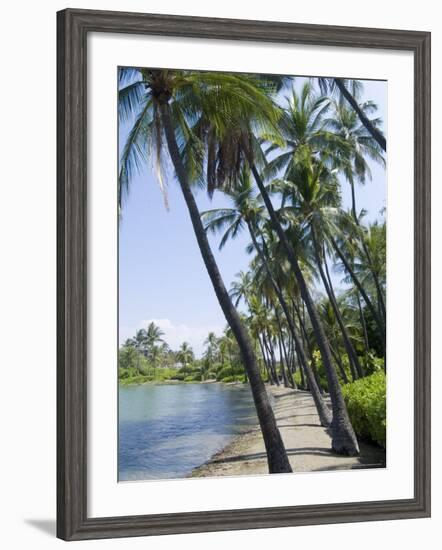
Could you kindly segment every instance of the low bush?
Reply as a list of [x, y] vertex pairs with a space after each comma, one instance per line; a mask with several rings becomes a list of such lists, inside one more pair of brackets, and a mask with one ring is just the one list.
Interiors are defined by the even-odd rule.
[[121, 368], [120, 366], [119, 371], [119, 379], [126, 379], [131, 378], [138, 375], [139, 373], [137, 369], [133, 368]]
[[218, 380], [224, 383], [239, 382], [244, 383], [245, 381], [245, 376], [243, 375], [229, 375], [231, 376], [226, 376], [223, 378]]
[[189, 375], [184, 378], [184, 382], [197, 382], [201, 381], [201, 373], [196, 372], [193, 374]]
[[364, 439], [370, 440], [385, 448], [386, 442], [386, 378], [383, 370], [380, 370], [376, 373], [343, 386], [342, 390], [352, 424], [357, 436]]
[[222, 368], [217, 372], [217, 380], [222, 380], [227, 377], [233, 377], [235, 374], [234, 370], [231, 366], [227, 366]]
[[139, 374], [134, 376], [125, 378], [120, 378], [119, 382], [120, 382], [121, 385], [126, 385], [143, 384], [150, 381], [148, 377], [147, 377], [143, 375]]
[[[375, 356], [371, 353], [369, 353], [367, 359], [367, 363], [365, 368], [366, 372], [366, 374], [373, 374], [382, 370], [383, 372], [384, 368], [384, 359]], [[361, 359], [361, 364], [365, 364], [362, 358]]]
[[184, 373], [178, 372], [172, 376], [171, 379], [171, 380], [180, 381], [184, 381], [186, 375]]

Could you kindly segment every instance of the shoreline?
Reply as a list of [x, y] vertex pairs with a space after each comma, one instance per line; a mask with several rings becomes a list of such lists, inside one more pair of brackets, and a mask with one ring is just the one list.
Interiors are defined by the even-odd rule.
[[[366, 442], [360, 442], [360, 457], [347, 457], [334, 454], [331, 450], [331, 439], [326, 429], [321, 426], [310, 392], [275, 386], [267, 386], [267, 391], [270, 397], [277, 422], [294, 472], [303, 472], [381, 468], [385, 467], [385, 449]], [[264, 444], [258, 422], [243, 433], [237, 435], [224, 448], [217, 452], [206, 462], [192, 470], [186, 477], [191, 478], [205, 477], [268, 474], [267, 462]]]
[[118, 380], [118, 385], [122, 387], [138, 386], [147, 385], [180, 385], [199, 384], [203, 385], [210, 384], [237, 385], [246, 385], [247, 383], [239, 381], [228, 382], [224, 382], [221, 380], [191, 381], [169, 380], [148, 381], [138, 382], [122, 383], [121, 380]]

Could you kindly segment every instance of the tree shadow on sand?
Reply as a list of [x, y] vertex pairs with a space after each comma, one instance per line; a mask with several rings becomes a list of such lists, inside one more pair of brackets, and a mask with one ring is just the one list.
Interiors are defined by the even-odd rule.
[[[343, 465], [342, 467], [338, 465], [320, 468], [316, 468], [311, 471], [322, 471], [344, 469], [377, 468], [381, 468], [385, 467], [385, 459], [383, 459], [381, 452], [377, 453], [369, 452], [365, 454], [362, 452], [358, 459], [358, 463], [351, 465]], [[303, 455], [332, 457], [341, 456], [335, 453], [330, 449], [325, 447], [303, 447], [299, 448], [286, 449], [288, 456], [298, 456]], [[229, 457], [224, 457], [220, 459], [213, 459], [210, 464], [246, 462], [257, 460], [266, 460], [266, 452], [258, 452], [256, 453], [245, 454]]]

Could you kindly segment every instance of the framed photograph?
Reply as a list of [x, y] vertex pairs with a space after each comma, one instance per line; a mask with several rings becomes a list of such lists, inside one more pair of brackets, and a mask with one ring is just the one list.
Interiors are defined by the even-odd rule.
[[425, 517], [430, 516], [430, 33], [392, 30], [66, 9], [57, 15], [58, 226], [57, 537], [73, 540]]

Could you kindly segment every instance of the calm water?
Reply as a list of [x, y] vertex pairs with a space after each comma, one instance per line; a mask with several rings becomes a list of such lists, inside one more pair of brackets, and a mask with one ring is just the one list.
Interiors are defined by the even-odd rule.
[[256, 415], [250, 390], [247, 386], [231, 386], [219, 384], [178, 384], [174, 385], [148, 385], [124, 387], [119, 388], [119, 481], [176, 478], [185, 477], [194, 468], [202, 464], [232, 440], [234, 436], [256, 422]]

